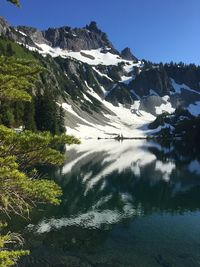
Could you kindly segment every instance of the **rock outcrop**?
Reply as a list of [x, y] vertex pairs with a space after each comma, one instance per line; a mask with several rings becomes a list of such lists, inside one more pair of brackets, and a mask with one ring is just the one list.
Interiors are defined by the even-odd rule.
[[132, 53], [130, 49], [130, 48], [127, 47], [121, 51], [121, 57], [126, 60], [131, 60], [137, 62], [138, 60]]

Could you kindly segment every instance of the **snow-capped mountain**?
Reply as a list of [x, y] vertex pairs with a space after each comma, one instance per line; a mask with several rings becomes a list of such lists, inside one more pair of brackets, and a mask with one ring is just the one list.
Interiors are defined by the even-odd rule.
[[45, 67], [49, 70], [49, 75], [45, 78], [51, 80], [60, 95], [60, 100], [58, 105], [62, 105], [65, 111], [66, 125], [67, 132], [74, 134], [79, 137], [107, 137], [113, 135], [123, 134], [125, 136], [143, 136], [153, 132], [147, 128], [148, 124], [154, 120], [156, 116], [166, 112], [173, 113], [177, 107], [183, 107], [188, 109], [193, 114], [197, 116], [200, 112], [200, 68], [194, 65], [174, 64], [153, 64], [144, 60], [138, 60], [131, 52], [129, 48], [126, 48], [120, 52], [112, 45], [105, 33], [100, 30], [94, 21], [82, 28], [72, 28], [67, 26], [59, 28], [50, 28], [44, 31], [40, 31], [34, 28], [24, 26], [12, 27], [2, 18], [0, 18], [0, 35], [12, 40], [16, 43], [33, 52], [34, 56], [42, 62]]

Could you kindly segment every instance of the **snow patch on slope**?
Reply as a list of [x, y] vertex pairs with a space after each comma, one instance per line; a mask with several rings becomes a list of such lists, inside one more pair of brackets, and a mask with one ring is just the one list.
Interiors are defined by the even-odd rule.
[[[153, 134], [159, 131], [164, 128], [169, 128], [173, 127], [168, 124], [161, 126], [156, 129], [152, 130], [148, 129], [147, 125], [156, 119], [152, 114], [140, 109], [142, 99], [136, 100], [129, 109], [121, 104], [115, 106], [101, 97], [88, 85], [86, 81], [85, 82], [88, 89], [88, 94], [95, 98], [102, 103], [102, 110], [105, 109], [109, 111], [101, 115], [106, 119], [106, 123], [93, 123], [86, 120], [82, 119], [85, 123], [78, 123], [75, 128], [66, 127], [68, 133], [76, 136], [80, 138], [107, 138], [122, 134], [125, 137], [145, 137], [149, 135]], [[167, 95], [161, 98], [163, 102], [160, 106], [156, 106], [155, 109], [157, 115], [161, 114], [165, 112], [172, 113], [175, 111], [170, 101], [170, 97]], [[81, 119], [80, 114], [78, 115], [73, 109], [71, 112], [70, 108], [68, 111], [70, 112], [78, 118]], [[152, 95], [157, 93], [153, 90], [149, 90]], [[101, 92], [105, 93], [104, 87]]]
[[52, 56], [52, 57], [56, 57], [60, 56], [64, 58], [70, 57], [91, 65], [101, 65], [99, 64], [106, 65], [118, 65], [118, 63], [125, 62], [133, 62], [131, 61], [125, 60], [123, 59], [118, 55], [110, 53], [109, 51], [105, 53], [102, 52], [102, 48], [90, 50], [82, 50], [79, 52], [75, 52], [62, 49], [59, 47], [52, 48], [52, 47], [46, 44], [41, 44], [35, 43], [39, 47], [38, 52], [43, 55], [47, 55], [48, 54]]
[[17, 29], [14, 30], [18, 32], [22, 35], [25, 36], [26, 36], [28, 35], [23, 32]]
[[135, 79], [135, 76], [127, 76], [123, 75], [121, 78], [121, 82], [128, 85], [129, 83]]
[[[156, 118], [152, 115], [142, 110], [133, 114], [131, 109], [127, 108], [122, 105], [114, 106], [109, 102], [99, 97], [99, 96], [92, 88], [88, 86], [87, 81], [86, 84], [88, 87], [88, 93], [95, 98], [101, 102], [104, 108], [105, 108], [109, 111], [109, 115], [107, 112], [101, 115], [108, 120], [107, 124], [96, 124], [89, 122], [82, 118], [74, 111], [72, 107], [65, 103], [63, 105], [67, 110], [69, 112], [74, 115], [78, 118], [86, 122], [86, 124], [79, 123], [75, 128], [71, 128], [66, 125], [67, 133], [72, 134], [80, 138], [99, 138], [97, 137], [106, 138], [122, 134], [126, 137], [145, 137], [149, 132], [147, 125]], [[139, 109], [139, 103], [136, 101], [132, 107]]]
[[199, 94], [200, 96], [200, 92], [196, 91], [197, 90], [192, 89], [188, 86], [184, 84], [180, 84], [176, 83], [174, 79], [170, 78], [172, 79], [170, 79], [173, 87], [175, 91], [176, 92], [171, 92], [171, 94], [181, 94], [182, 90], [186, 90], [191, 92], [194, 93]]
[[104, 77], [113, 82], [113, 80], [106, 74], [102, 73], [97, 69], [94, 67], [92, 67], [94, 71], [98, 73], [100, 76]]
[[175, 111], [175, 108], [173, 108], [171, 103], [170, 100], [169, 96], [165, 96], [161, 98], [164, 99], [162, 100], [166, 102], [160, 105], [161, 106], [156, 106], [155, 108], [157, 116], [158, 115], [159, 115], [165, 112], [172, 113]]

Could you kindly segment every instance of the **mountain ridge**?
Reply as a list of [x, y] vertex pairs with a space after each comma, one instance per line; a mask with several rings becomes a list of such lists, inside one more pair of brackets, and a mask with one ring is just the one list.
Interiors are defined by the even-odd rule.
[[[120, 56], [125, 59], [137, 61], [139, 60], [131, 53], [130, 48], [124, 48], [121, 53], [117, 50], [109, 40], [106, 33], [101, 31], [98, 27], [96, 22], [94, 21], [84, 27], [80, 28], [72, 28], [68, 26], [55, 27], [51, 27], [46, 30], [41, 30], [41, 31], [34, 27], [20, 25], [15, 27], [10, 26], [8, 22], [2, 17], [0, 17], [0, 34], [7, 35], [16, 41], [35, 46], [34, 43], [51, 45], [49, 46], [54, 47], [58, 47], [72, 51], [77, 52], [84, 50], [89, 50], [102, 48], [106, 51], [107, 47], [111, 53], [116, 54]], [[13, 31], [15, 30], [22, 36], [20, 36]]]
[[[153, 121], [155, 117], [165, 112], [173, 113], [176, 108], [183, 107], [193, 112], [195, 107], [200, 101], [200, 68], [194, 65], [174, 64], [156, 64], [143, 60], [142, 61], [133, 56], [129, 48], [125, 48], [122, 52], [118, 52], [108, 39], [107, 35], [100, 30], [95, 22], [93, 22], [83, 28], [71, 28], [67, 26], [41, 32], [34, 28], [21, 26], [14, 28], [0, 18], [0, 33], [11, 40], [34, 53], [34, 57], [38, 57], [37, 54], [41, 54], [43, 64], [48, 67], [50, 72], [54, 75], [60, 73], [55, 78], [60, 97], [60, 104], [65, 108], [66, 128], [71, 133], [88, 137], [108, 136], [113, 133], [118, 134], [122, 132], [127, 135], [147, 135], [152, 133], [148, 129], [147, 124]], [[76, 44], [75, 48], [72, 44]]]

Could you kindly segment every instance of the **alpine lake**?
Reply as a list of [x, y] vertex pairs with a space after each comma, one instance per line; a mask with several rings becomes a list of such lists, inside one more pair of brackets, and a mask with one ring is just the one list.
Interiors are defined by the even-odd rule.
[[11, 230], [22, 234], [26, 241], [25, 247], [31, 250], [31, 254], [19, 263], [18, 267], [168, 267], [200, 267], [200, 154], [197, 153], [197, 149], [184, 145], [181, 141], [176, 144], [162, 144], [151, 141], [141, 140], [125, 140], [121, 142], [114, 140], [84, 140], [81, 145], [74, 145], [67, 147], [65, 164], [60, 169], [50, 168], [40, 170], [43, 174], [55, 180], [62, 188], [63, 194], [60, 206], [41, 206], [31, 213], [31, 220], [25, 220], [18, 218], [11, 221]]

